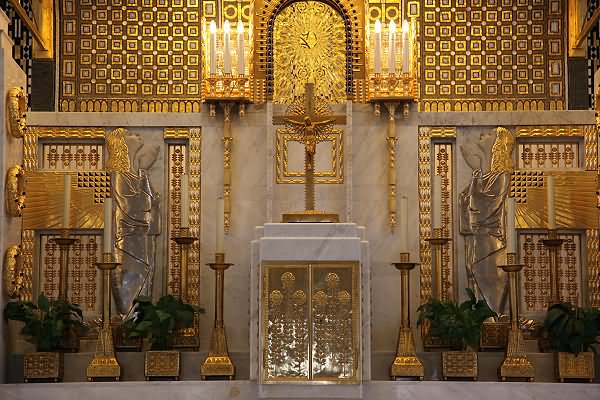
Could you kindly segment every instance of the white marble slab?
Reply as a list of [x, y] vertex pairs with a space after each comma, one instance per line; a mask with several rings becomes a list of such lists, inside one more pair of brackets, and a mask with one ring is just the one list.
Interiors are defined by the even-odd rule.
[[[53, 400], [129, 400], [134, 399], [159, 400], [254, 400], [259, 399], [260, 391], [257, 384], [251, 381], [211, 382], [186, 381], [182, 382], [150, 382], [23, 384], [0, 385], [0, 400], [36, 400], [40, 399]], [[360, 399], [369, 400], [431, 400], [435, 399], [454, 400], [474, 400], [478, 399], [495, 400], [532, 400], [536, 399], [553, 400], [598, 400], [600, 391], [600, 384], [579, 384], [496, 382], [387, 382], [380, 381], [364, 383]], [[338, 385], [328, 390], [323, 386], [307, 388], [300, 385], [285, 385], [287, 392], [282, 394], [279, 398], [298, 400], [315, 397], [309, 395], [316, 394], [323, 399], [329, 393], [338, 392], [338, 399], [349, 399], [345, 395], [349, 389]]]

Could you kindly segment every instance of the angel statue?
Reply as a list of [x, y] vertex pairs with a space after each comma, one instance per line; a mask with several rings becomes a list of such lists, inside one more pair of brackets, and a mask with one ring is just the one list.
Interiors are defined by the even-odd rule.
[[156, 238], [161, 230], [158, 193], [153, 190], [148, 172], [156, 161], [160, 150], [158, 146], [145, 146], [139, 134], [129, 133], [125, 128], [116, 128], [106, 136], [106, 143], [108, 154], [107, 171], [111, 172], [111, 189], [114, 207], [115, 245], [121, 267], [115, 271], [112, 281], [114, 297], [117, 310], [122, 316], [129, 313], [134, 299], [140, 295], [151, 295], [155, 269]]
[[[499, 259], [506, 244], [504, 203], [509, 191], [511, 175], [514, 167], [512, 157], [514, 139], [510, 131], [498, 126], [495, 130], [481, 134], [478, 143], [468, 143], [460, 147], [463, 158], [472, 170], [471, 182], [459, 195], [460, 217], [460, 232], [465, 238], [465, 253], [468, 284], [480, 298], [484, 298], [493, 309], [500, 314], [505, 310], [508, 298], [508, 282], [504, 272], [498, 269], [497, 265], [503, 261]], [[491, 144], [491, 158], [489, 149]]]

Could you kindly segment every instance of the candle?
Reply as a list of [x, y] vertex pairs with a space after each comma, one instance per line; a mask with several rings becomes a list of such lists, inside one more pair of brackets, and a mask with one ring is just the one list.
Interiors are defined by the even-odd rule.
[[432, 178], [432, 191], [431, 195], [432, 215], [432, 228], [441, 228], [441, 194], [441, 186], [442, 188], [441, 180], [441, 176], [434, 174]]
[[395, 68], [396, 56], [395, 42], [396, 32], [396, 26], [395, 22], [391, 19], [389, 26], [389, 32], [388, 55], [388, 70], [390, 74], [395, 74], [396, 70]]
[[507, 253], [516, 253], [516, 241], [515, 218], [515, 199], [509, 196], [506, 200], [507, 217], [506, 224], [506, 249]]
[[70, 212], [71, 206], [70, 208], [71, 198], [71, 175], [67, 173], [64, 176], [64, 184], [63, 207], [63, 228], [67, 229], [70, 228]]
[[180, 228], [189, 228], [189, 175], [185, 174], [181, 176], [181, 199], [180, 203], [181, 207], [181, 215]]
[[221, 196], [217, 200], [216, 224], [217, 228], [216, 233], [216, 253], [224, 253], [224, 200]]
[[245, 56], [244, 31], [244, 27], [242, 21], [238, 20], [237, 26], [237, 30], [238, 36], [237, 35], [238, 49], [238, 75], [245, 75]]
[[374, 26], [375, 33], [375, 37], [374, 58], [374, 71], [377, 75], [381, 73], [381, 23], [378, 18], [375, 23], [375, 28]]
[[405, 196], [400, 196], [400, 216], [399, 214], [400, 221], [400, 230], [399, 234], [400, 238], [400, 253], [409, 253], [408, 236], [408, 198]]
[[548, 176], [547, 183], [548, 184], [547, 191], [547, 198], [548, 220], [548, 229], [552, 230], [556, 228], [556, 222], [555, 199], [554, 197], [555, 193], [555, 176]]
[[409, 31], [409, 24], [407, 20], [404, 20], [402, 29], [403, 41], [403, 74], [409, 74], [410, 70], [410, 54]]
[[230, 34], [230, 24], [227, 19], [224, 23], [223, 32], [224, 32], [223, 36], [224, 70], [224, 74], [231, 74], [232, 70], [231, 61], [231, 57]]
[[104, 198], [104, 218], [103, 253], [112, 253], [112, 198]]
[[210, 74], [216, 74], [217, 70], [217, 54], [216, 31], [216, 24], [214, 20], [210, 22], [210, 38], [209, 42], [210, 46], [210, 68], [209, 70]]

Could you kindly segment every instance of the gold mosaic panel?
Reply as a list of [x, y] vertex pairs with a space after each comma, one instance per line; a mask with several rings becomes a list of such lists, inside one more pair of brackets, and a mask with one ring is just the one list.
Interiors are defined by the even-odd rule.
[[358, 271], [358, 263], [332, 263], [286, 264], [282, 263], [263, 265], [263, 292], [261, 302], [262, 316], [261, 329], [263, 333], [261, 378], [264, 383], [319, 381], [337, 383], [357, 383], [360, 379], [360, 299]]
[[[276, 136], [276, 182], [290, 184], [303, 184], [305, 179], [303, 170], [292, 170], [289, 165], [290, 152], [288, 151], [289, 143], [292, 142], [302, 143], [301, 135], [295, 134], [284, 128], [278, 128]], [[334, 128], [327, 134], [322, 136], [324, 143], [330, 143], [331, 148], [330, 154], [325, 156], [331, 166], [329, 170], [319, 170], [315, 171], [315, 183], [324, 184], [338, 184], [344, 182], [344, 154], [343, 141], [344, 143], [343, 131]], [[317, 157], [320, 158], [323, 154], [319, 149], [319, 143], [317, 146]]]
[[408, 6], [420, 14], [421, 94], [422, 102], [420, 106], [422, 111], [475, 111], [548, 110], [565, 108], [565, 51], [564, 28], [565, 0], [424, 0], [420, 7], [414, 4]]
[[[448, 140], [456, 137], [456, 127], [420, 127], [418, 139], [418, 182], [419, 204], [419, 252], [421, 264], [420, 271], [420, 297], [422, 302], [427, 301], [432, 295], [432, 249], [427, 239], [432, 236], [431, 217], [431, 190], [432, 174], [436, 172], [437, 165], [446, 165], [439, 170], [447, 175], [445, 186], [442, 178], [445, 193], [443, 202], [442, 221], [452, 222], [451, 193], [452, 189], [451, 174], [452, 163], [445, 157], [440, 157], [442, 164], [433, 156], [436, 145], [432, 145], [432, 139], [439, 140], [443, 139]], [[443, 274], [445, 278], [444, 289], [449, 290], [453, 287], [453, 272], [447, 267]], [[448, 262], [447, 266], [454, 262], [452, 243], [444, 250], [445, 254], [443, 260]], [[448, 299], [452, 294], [448, 291], [443, 291], [443, 296]], [[441, 145], [449, 145], [448, 141], [444, 143], [437, 143], [438, 151], [442, 149]], [[452, 231], [448, 230], [447, 233], [451, 236]]]
[[[97, 297], [97, 291], [100, 277], [95, 263], [101, 258], [101, 234], [74, 234], [73, 237], [79, 241], [71, 246], [69, 254], [68, 285], [67, 294], [69, 301], [80, 305], [86, 317], [100, 316], [101, 311], [101, 303]], [[40, 234], [39, 251], [40, 266], [39, 287], [41, 292], [52, 298], [57, 298], [60, 282], [60, 269], [59, 246], [51, 242], [51, 239], [59, 236], [54, 234]]]
[[[538, 233], [524, 232], [519, 235], [519, 241], [521, 261], [525, 266], [523, 272], [521, 281], [521, 306], [523, 311], [547, 311], [551, 291], [549, 250], [541, 243], [547, 236], [545, 232]], [[560, 294], [561, 300], [575, 304], [581, 304], [581, 282], [582, 260], [581, 235], [574, 233], [563, 234], [558, 235], [565, 241], [560, 249], [560, 264], [559, 268]]]
[[200, 112], [200, 35], [201, 31], [200, 10], [200, 0], [63, 0], [61, 5], [60, 64], [60, 111], [167, 112]]

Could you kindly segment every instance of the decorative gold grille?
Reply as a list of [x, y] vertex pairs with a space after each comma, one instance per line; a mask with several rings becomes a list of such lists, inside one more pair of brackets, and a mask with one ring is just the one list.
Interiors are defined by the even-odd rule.
[[47, 170], [104, 170], [104, 164], [103, 145], [95, 143], [79, 143], [75, 144], [62, 142], [60, 143], [42, 143], [42, 155], [43, 159], [41, 168]]
[[[547, 237], [546, 233], [530, 233], [524, 232], [519, 235], [521, 261], [525, 264], [521, 281], [522, 305], [524, 311], [546, 311], [549, 305], [551, 288], [549, 251], [541, 241]], [[564, 241], [560, 249], [560, 263], [559, 272], [561, 301], [565, 301], [574, 304], [581, 304], [581, 280], [580, 271], [582, 271], [581, 252], [581, 234], [559, 234]]]
[[530, 142], [530, 141], [519, 143], [518, 150], [518, 169], [525, 170], [555, 169], [560, 170], [578, 168], [580, 167], [579, 148], [579, 142], [575, 141], [564, 141], [543, 142]]
[[[441, 176], [442, 202], [442, 218], [441, 220], [443, 237], [452, 237], [454, 229], [453, 208], [453, 201], [454, 197], [453, 190], [453, 145], [450, 143], [434, 143], [434, 164], [433, 169], [434, 173]], [[442, 263], [443, 267], [442, 274], [442, 296], [447, 299], [452, 297], [454, 285], [454, 252], [453, 241], [449, 241], [442, 249]]]

